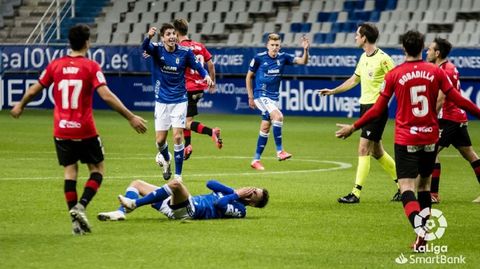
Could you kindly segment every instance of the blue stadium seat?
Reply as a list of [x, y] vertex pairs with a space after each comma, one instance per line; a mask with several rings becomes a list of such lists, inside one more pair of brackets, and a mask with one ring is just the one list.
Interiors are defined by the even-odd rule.
[[291, 32], [296, 33], [302, 32], [302, 23], [292, 23], [290, 29]]
[[325, 33], [315, 33], [313, 39], [313, 43], [318, 44], [323, 44], [325, 39], [326, 35]]

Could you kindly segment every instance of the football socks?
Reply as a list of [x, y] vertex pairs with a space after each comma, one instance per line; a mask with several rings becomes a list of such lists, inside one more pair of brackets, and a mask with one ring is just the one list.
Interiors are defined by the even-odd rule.
[[69, 210], [73, 208], [77, 203], [77, 199], [78, 199], [77, 195], [76, 186], [76, 180], [69, 179], [65, 179], [64, 182], [64, 193], [67, 204]]
[[[392, 157], [386, 152], [384, 152], [383, 156], [378, 159], [377, 159], [381, 166], [390, 176], [393, 180], [396, 180], [397, 179], [395, 163]], [[398, 185], [397, 183], [397, 187], [398, 189]]]
[[[139, 198], [139, 193], [137, 189], [133, 187], [128, 187], [126, 191], [125, 197], [136, 200], [137, 199]], [[122, 213], [126, 213], [125, 208], [122, 206], [121, 205], [118, 209], [118, 210], [124, 212]]]
[[278, 152], [283, 150], [282, 143], [282, 130], [283, 122], [279, 121], [272, 121], [273, 129], [273, 134], [276, 147], [276, 151]]
[[98, 189], [101, 185], [103, 178], [102, 174], [101, 174], [97, 172], [93, 172], [95, 173], [91, 173], [90, 177], [87, 181], [84, 188], [84, 191], [81, 198], [80, 199], [79, 203], [85, 207], [86, 208], [88, 204], [92, 199], [95, 195]]
[[432, 172], [431, 185], [431, 192], [434, 193], [438, 193], [439, 189], [439, 183], [441, 172], [441, 164], [439, 163], [435, 163], [434, 166], [434, 168]]
[[152, 192], [141, 198], [136, 200], [136, 207], [140, 207], [141, 206], [158, 202], [162, 201], [169, 197], [172, 193], [172, 192], [169, 186], [165, 184], [165, 185]]
[[179, 145], [175, 144], [174, 145], [174, 151], [175, 169], [175, 174], [177, 175], [181, 175], [183, 166], [184, 156], [184, 145], [183, 143]]
[[358, 159], [357, 171], [356, 175], [355, 186], [352, 191], [353, 194], [359, 198], [361, 193], [362, 186], [363, 186], [367, 176], [368, 176], [370, 168], [370, 156], [359, 156]]
[[404, 209], [404, 211], [412, 226], [412, 227], [416, 227], [414, 225], [414, 221], [415, 217], [420, 211], [420, 205], [418, 201], [416, 200], [415, 195], [413, 191], [407, 190], [402, 193], [402, 201]]
[[269, 133], [264, 133], [260, 131], [259, 134], [258, 138], [257, 143], [256, 151], [254, 156], [254, 160], [260, 160], [262, 154], [264, 150], [268, 140]]
[[212, 129], [208, 127], [203, 125], [202, 123], [194, 121], [194, 122], [191, 123], [190, 128], [191, 130], [201, 134], [206, 134], [210, 136], [212, 136]]

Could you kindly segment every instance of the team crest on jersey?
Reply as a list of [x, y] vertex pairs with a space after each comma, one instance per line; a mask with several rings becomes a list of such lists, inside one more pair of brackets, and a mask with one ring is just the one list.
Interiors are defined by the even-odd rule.
[[277, 60], [277, 65], [280, 66], [280, 62], [281, 61]]
[[180, 62], [179, 58], [176, 58], [175, 62], [177, 63], [175, 64], [179, 64]]

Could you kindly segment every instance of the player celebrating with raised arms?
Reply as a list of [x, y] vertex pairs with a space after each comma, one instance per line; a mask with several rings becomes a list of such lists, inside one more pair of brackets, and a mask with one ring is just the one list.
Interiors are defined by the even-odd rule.
[[[251, 163], [252, 168], [258, 170], [264, 170], [264, 166], [261, 164], [260, 159], [268, 140], [270, 128], [273, 124], [273, 134], [276, 146], [277, 155], [278, 161], [285, 161], [293, 156], [283, 149], [282, 139], [283, 115], [279, 108], [279, 87], [285, 65], [299, 64], [304, 65], [308, 63], [310, 42], [306, 37], [303, 37], [302, 44], [304, 52], [302, 57], [297, 57], [280, 51], [281, 47], [281, 43], [280, 34], [272, 33], [268, 35], [266, 47], [267, 51], [257, 54], [251, 62], [246, 77], [246, 86], [248, 94], [248, 100], [249, 106], [253, 109], [258, 108], [262, 113], [262, 117], [255, 155]], [[255, 75], [255, 83], [251, 82]]]
[[170, 163], [172, 157], [168, 150], [168, 144], [166, 140], [169, 128], [172, 126], [174, 145], [175, 177], [181, 177], [184, 155], [183, 132], [185, 127], [187, 110], [187, 93], [185, 85], [185, 72], [188, 67], [199, 72], [200, 76], [204, 79], [209, 87], [214, 83], [207, 72], [197, 60], [194, 54], [189, 48], [178, 45], [176, 32], [173, 24], [165, 23], [160, 29], [161, 43], [152, 43], [151, 38], [155, 35], [157, 28], [153, 27], [149, 30], [145, 39], [142, 45], [143, 50], [152, 58], [153, 63], [152, 74], [156, 100], [155, 105], [155, 120], [156, 140], [158, 151], [156, 158], [157, 162], [163, 169], [163, 176], [166, 181], [171, 177]]
[[[405, 213], [411, 224], [415, 228], [414, 220], [417, 216], [423, 219], [419, 214], [421, 210], [426, 209], [429, 213], [431, 208], [430, 181], [436, 157], [436, 143], [439, 138], [439, 129], [436, 106], [439, 89], [445, 94], [447, 99], [480, 118], [480, 109], [470, 101], [464, 98], [460, 94], [453, 86], [443, 70], [436, 65], [422, 61], [422, 51], [424, 47], [424, 35], [416, 31], [408, 31], [402, 37], [402, 43], [406, 56], [405, 62], [396, 67], [386, 75], [380, 96], [373, 107], [352, 125], [336, 124], [342, 128], [335, 133], [338, 138], [347, 138], [355, 131], [378, 117], [387, 109], [389, 101], [394, 93], [398, 102], [395, 121], [395, 152], [396, 170], [399, 180], [402, 201]], [[417, 227], [417, 238], [413, 245], [414, 249], [418, 251], [420, 247], [425, 245], [424, 234], [428, 232], [425, 228]]]
[[134, 180], [127, 189], [125, 196], [119, 195], [119, 200], [121, 204], [119, 210], [108, 212], [103, 212], [98, 214], [98, 219], [102, 221], [110, 220], [112, 221], [125, 220], [126, 214], [141, 206], [149, 205], [171, 219], [207, 219], [230, 218], [244, 218], [246, 215], [246, 206], [261, 208], [265, 207], [269, 199], [269, 192], [265, 189], [250, 187], [245, 187], [237, 189], [233, 189], [214, 180], [207, 181], [206, 186], [213, 192], [209, 194], [192, 196], [184, 184], [176, 178], [161, 187], [150, 184], [141, 180]]
[[[90, 29], [85, 25], [76, 25], [70, 29], [68, 37], [72, 51], [68, 56], [62, 57], [51, 62], [40, 76], [39, 81], [31, 86], [20, 101], [11, 109], [11, 115], [15, 118], [19, 118], [25, 107], [39, 92], [53, 84], [53, 97], [55, 101], [54, 112], [54, 140], [59, 164], [64, 166], [64, 194], [72, 220], [73, 235], [80, 235], [92, 231], [86, 215], [85, 209], [96, 193], [102, 183], [104, 172], [104, 159], [103, 146], [97, 133], [93, 116], [92, 104], [93, 94], [95, 90], [106, 103], [128, 120], [130, 124], [138, 133], [146, 132], [145, 120], [129, 111], [106, 84], [105, 78], [99, 65], [85, 57], [90, 46]], [[76, 187], [78, 173], [78, 160], [87, 165], [90, 175], [85, 185], [83, 194], [78, 201]]]

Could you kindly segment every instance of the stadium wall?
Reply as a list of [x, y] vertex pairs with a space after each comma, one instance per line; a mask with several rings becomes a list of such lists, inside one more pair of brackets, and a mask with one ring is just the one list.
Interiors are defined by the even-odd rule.
[[[310, 53], [310, 63], [306, 66], [287, 67], [280, 89], [280, 104], [286, 115], [356, 117], [359, 113], [359, 99], [360, 91], [358, 86], [351, 90], [334, 96], [322, 97], [315, 94], [315, 89], [335, 87], [352, 74], [362, 51], [355, 48], [311, 48]], [[154, 91], [149, 72], [151, 60], [143, 58], [141, 49], [136, 46], [102, 46], [93, 48], [89, 52], [89, 57], [97, 61], [102, 67], [105, 73], [110, 87], [131, 110], [153, 111], [154, 101]], [[201, 113], [226, 113], [259, 114], [249, 108], [244, 76], [248, 69], [248, 64], [255, 54], [265, 49], [263, 48], [210, 48], [217, 71], [217, 93], [213, 94], [206, 93], [199, 105]], [[50, 61], [67, 54], [69, 50], [64, 46], [7, 46], [0, 47], [2, 64], [0, 68], [0, 109], [8, 109], [20, 99], [29, 85], [36, 81], [40, 73]], [[461, 75], [462, 87], [462, 94], [480, 106], [480, 49], [454, 49], [450, 58], [457, 66]], [[53, 107], [51, 88], [44, 91], [28, 106], [48, 109]], [[392, 57], [397, 64], [403, 61], [403, 52], [399, 49], [385, 49]], [[106, 105], [95, 95], [94, 105], [95, 109], [107, 109]], [[303, 49], [284, 49], [284, 51], [296, 55], [303, 54]], [[390, 104], [390, 114], [393, 118], [395, 108], [395, 101]]]

